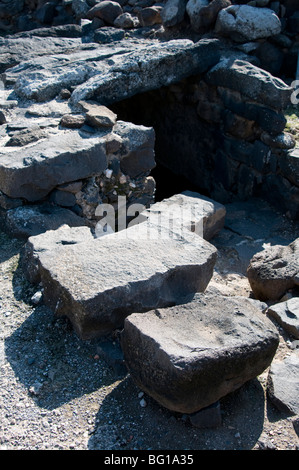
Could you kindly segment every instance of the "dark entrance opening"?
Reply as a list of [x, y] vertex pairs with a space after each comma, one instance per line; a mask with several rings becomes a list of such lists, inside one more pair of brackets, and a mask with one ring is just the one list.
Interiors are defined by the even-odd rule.
[[[184, 102], [180, 103], [173, 99], [172, 87], [159, 89], [140, 94], [109, 106], [117, 114], [118, 119], [154, 128], [156, 137], [155, 150], [156, 166], [151, 173], [156, 182], [156, 188], [155, 200], [159, 201], [186, 190], [198, 192], [203, 195], [210, 196], [208, 187], [202, 183], [203, 179], [200, 174], [205, 172], [209, 165], [202, 152], [201, 133], [201, 126], [198, 126], [198, 117], [193, 103], [187, 103], [188, 97], [184, 97]], [[202, 166], [206, 167], [204, 171]]]

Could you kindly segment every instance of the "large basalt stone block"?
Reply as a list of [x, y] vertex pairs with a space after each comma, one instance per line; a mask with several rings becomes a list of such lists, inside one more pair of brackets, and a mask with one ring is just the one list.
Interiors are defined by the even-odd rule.
[[279, 336], [271, 321], [255, 306], [247, 298], [234, 298], [210, 294], [197, 294], [189, 302], [168, 308], [155, 310], [142, 314], [134, 313], [126, 318], [121, 340], [125, 361], [132, 377], [140, 388], [162, 405], [170, 410], [182, 413], [193, 413], [212, 404], [260, 374], [271, 364], [279, 342]]
[[147, 217], [151, 220], [155, 220], [166, 226], [175, 226], [180, 229], [187, 229], [198, 234], [206, 240], [210, 240], [224, 227], [226, 211], [225, 206], [213, 200], [198, 193], [190, 191], [184, 191], [184, 192], [165, 199], [152, 205], [142, 213], [142, 216]]
[[279, 245], [273, 245], [260, 252], [256, 253], [250, 261], [247, 271], [248, 279], [253, 293], [257, 299], [265, 301], [278, 301], [289, 290], [299, 285], [299, 238], [287, 246]]
[[215, 39], [203, 39], [195, 43], [189, 40], [173, 40], [158, 44], [150, 44], [146, 47], [125, 55], [114, 58], [115, 63], [106, 70], [101, 69], [88, 80], [77, 87], [72, 95], [71, 102], [75, 104], [82, 100], [95, 99], [105, 106], [123, 100], [136, 94], [170, 85], [190, 76], [205, 72], [219, 61], [220, 56], [219, 41]]
[[180, 233], [170, 231], [149, 222], [145, 222], [116, 233], [111, 234], [83, 243], [58, 247], [54, 251], [43, 251], [39, 253], [39, 271], [44, 290], [44, 300], [57, 315], [68, 316], [79, 336], [85, 339], [104, 335], [123, 325], [125, 317], [134, 312], [144, 312], [156, 307], [176, 304], [179, 299], [192, 292], [204, 291], [212, 276], [218, 250], [199, 236], [188, 231]]
[[277, 110], [283, 109], [290, 104], [290, 99], [293, 89], [282, 80], [273, 76], [268, 72], [246, 61], [232, 58], [224, 58], [206, 74], [206, 80], [208, 84], [227, 88], [239, 92], [246, 97], [262, 105], [266, 105]]
[[59, 184], [86, 178], [94, 174], [101, 174], [107, 167], [107, 162], [105, 140], [98, 135], [87, 138], [76, 130], [59, 133], [28, 147], [11, 151], [3, 149], [0, 153], [0, 188], [3, 193], [12, 198], [23, 198], [29, 201], [38, 201], [44, 197]]
[[217, 20], [215, 30], [219, 33], [230, 36], [234, 39], [239, 39], [244, 42], [272, 36], [279, 34], [282, 28], [280, 20], [273, 10], [266, 8], [258, 8], [247, 5], [233, 5], [220, 11]]
[[75, 227], [64, 224], [54, 230], [49, 229], [42, 233], [30, 236], [22, 249], [20, 257], [20, 264], [26, 277], [31, 283], [36, 284], [40, 282], [39, 256], [41, 252], [50, 251], [54, 257], [55, 255], [55, 250], [61, 246], [70, 245], [86, 242], [94, 239], [91, 231], [89, 227], [81, 226]]

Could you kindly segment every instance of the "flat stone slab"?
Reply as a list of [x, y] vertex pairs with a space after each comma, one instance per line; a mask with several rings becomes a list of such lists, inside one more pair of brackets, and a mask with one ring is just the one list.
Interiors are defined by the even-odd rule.
[[94, 99], [104, 105], [108, 105], [128, 98], [136, 94], [170, 85], [190, 76], [205, 72], [219, 61], [220, 57], [219, 44], [218, 40], [211, 40], [203, 39], [195, 43], [188, 40], [173, 40], [163, 43], [149, 44], [144, 48], [126, 55], [114, 57], [114, 64], [106, 70], [94, 73], [92, 77], [77, 87], [72, 94], [71, 101], [74, 105], [81, 100]]
[[204, 239], [209, 240], [217, 234], [224, 227], [226, 211], [225, 206], [213, 200], [198, 193], [190, 191], [185, 191], [156, 203], [142, 213], [143, 216], [149, 217], [150, 220], [157, 220], [166, 227], [176, 226], [179, 230], [185, 228], [203, 237]]
[[48, 230], [44, 231], [38, 235], [32, 236], [29, 237], [20, 254], [20, 264], [27, 279], [34, 284], [38, 284], [41, 280], [40, 276], [39, 261], [40, 252], [50, 251], [54, 257], [55, 255], [55, 251], [58, 247], [73, 245], [89, 241], [95, 239], [89, 227], [82, 226], [76, 227], [65, 224], [53, 230]]
[[47, 250], [39, 253], [39, 266], [41, 281], [43, 285], [45, 303], [58, 315], [68, 316], [79, 336], [86, 339], [106, 334], [123, 325], [125, 317], [134, 312], [142, 312], [158, 307], [176, 304], [181, 298], [192, 292], [203, 292], [211, 279], [217, 251], [212, 245], [197, 235], [187, 231], [180, 233], [170, 232], [149, 222], [145, 222], [116, 233], [75, 245], [66, 245], [57, 248], [53, 251]]
[[[86, 130], [87, 125], [77, 129], [61, 129], [57, 128], [49, 130], [46, 137], [23, 147], [1, 147], [0, 152], [0, 191], [10, 198], [21, 198], [31, 202], [39, 201], [47, 195], [58, 186], [91, 177], [95, 175], [100, 175], [107, 169], [110, 158], [117, 158], [120, 162], [120, 169], [124, 174], [134, 178], [144, 173], [149, 173], [156, 164], [154, 148], [155, 142], [155, 133], [153, 128], [137, 125], [119, 120], [110, 128], [90, 128]], [[23, 120], [27, 122], [31, 119]]]
[[0, 39], [1, 54], [0, 55], [0, 72], [4, 72], [5, 68], [18, 64], [23, 61], [27, 61], [36, 57], [39, 57], [47, 55], [57, 55], [68, 52], [68, 53], [80, 50], [87, 50], [97, 45], [82, 44], [82, 38], [76, 38], [38, 37], [18, 37], [17, 35]]
[[299, 353], [294, 353], [282, 361], [273, 361], [268, 375], [267, 390], [269, 397], [279, 410], [295, 415], [299, 414]]
[[143, 314], [135, 313], [126, 318], [121, 339], [124, 356], [129, 372], [140, 388], [168, 409], [182, 413], [193, 413], [214, 403], [218, 400], [260, 374], [270, 365], [276, 351], [279, 341], [278, 333], [270, 320], [246, 298], [225, 297], [221, 295], [196, 294], [193, 298], [186, 299], [186, 303], [162, 309], [156, 309]]
[[275, 304], [269, 307], [267, 311], [268, 315], [274, 318], [286, 331], [292, 335], [297, 339], [299, 339], [299, 297], [294, 297], [286, 301]]
[[0, 154], [0, 189], [3, 193], [12, 198], [24, 198], [31, 202], [40, 200], [58, 185], [83, 178], [102, 173], [107, 167], [106, 150], [104, 136], [96, 135], [87, 138], [78, 130], [67, 130], [51, 136], [47, 139], [41, 140], [24, 148], [13, 150], [8, 147], [1, 149]]

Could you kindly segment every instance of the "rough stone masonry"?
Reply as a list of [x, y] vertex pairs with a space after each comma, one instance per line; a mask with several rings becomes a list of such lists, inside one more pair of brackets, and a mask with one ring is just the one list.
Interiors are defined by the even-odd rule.
[[[210, 241], [223, 227], [225, 214], [224, 202], [262, 195], [290, 217], [298, 218], [298, 155], [295, 138], [285, 131], [285, 111], [290, 103], [293, 89], [290, 83], [297, 65], [299, 23], [294, 0], [241, 2], [226, 0], [170, 0], [166, 2], [73, 0], [69, 2], [24, 0], [2, 1], [0, 5], [1, 52], [0, 175], [1, 226], [10, 234], [28, 239], [23, 250], [21, 264], [31, 282], [41, 282], [44, 301], [56, 315], [67, 316], [82, 339], [106, 335], [118, 328], [122, 328], [122, 346], [128, 369], [139, 385], [164, 406], [175, 411], [193, 413], [213, 403], [270, 367], [278, 344], [278, 334], [258, 301], [205, 295], [216, 262], [217, 250]], [[98, 208], [107, 204], [117, 211], [119, 196], [125, 197], [128, 207], [138, 202], [144, 209], [141, 220], [118, 232], [97, 237]], [[178, 194], [155, 204], [155, 181], [151, 174], [157, 163], [182, 176], [198, 188], [198, 192]], [[195, 209], [190, 218], [174, 210], [175, 206]], [[273, 367], [270, 386], [275, 395], [277, 368]], [[292, 274], [297, 285], [298, 271]], [[292, 372], [298, 361], [291, 361]], [[201, 191], [213, 198], [202, 197]]]

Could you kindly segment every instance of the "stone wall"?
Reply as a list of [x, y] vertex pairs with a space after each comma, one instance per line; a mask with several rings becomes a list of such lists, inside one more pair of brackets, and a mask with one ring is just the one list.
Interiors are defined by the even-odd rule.
[[[1, 103], [1, 154], [2, 158], [0, 208], [6, 211], [34, 202], [43, 202], [69, 209], [84, 220], [93, 221], [98, 203], [117, 204], [118, 195], [125, 195], [130, 203], [138, 202], [147, 205], [154, 200], [155, 182], [150, 174], [154, 166], [154, 135], [146, 149], [136, 141], [136, 148], [128, 143], [135, 138], [116, 134], [111, 128], [112, 138], [104, 143], [105, 164], [100, 170], [92, 168], [86, 173], [79, 160], [77, 166], [84, 171], [60, 179], [61, 166], [54, 163], [50, 179], [56, 176], [55, 182], [33, 197], [30, 191], [36, 190], [37, 163], [32, 165], [32, 158], [41, 159], [49, 141], [55, 141], [62, 160], [67, 158], [63, 148], [63, 140], [66, 133], [74, 133], [82, 145], [98, 136], [91, 118], [92, 110], [78, 108], [82, 100], [96, 100], [98, 105], [106, 105], [117, 112], [118, 119], [147, 126], [156, 134], [156, 156], [158, 162], [186, 179], [202, 192], [224, 203], [235, 199], [261, 195], [290, 217], [298, 217], [298, 153], [293, 136], [285, 132], [285, 110], [290, 104], [293, 89], [288, 85], [295, 79], [299, 46], [298, 8], [295, 0], [272, 1], [268, 0], [239, 1], [221, 0], [168, 0], [164, 3], [153, 0], [130, 0], [98, 2], [94, 0], [15, 0], [11, 2], [0, 0], [1, 33], [15, 33], [1, 38], [0, 70], [3, 74], [6, 98]], [[26, 150], [22, 169], [12, 170], [12, 163], [5, 164], [5, 158], [22, 159]], [[7, 186], [11, 180], [8, 174], [17, 175], [12, 186], [25, 189], [18, 194]], [[23, 175], [31, 172], [30, 185], [22, 181]], [[139, 164], [146, 166], [136, 170]]]
[[[144, 34], [156, 34], [167, 37], [172, 34], [188, 30], [188, 34], [198, 37], [208, 33], [221, 37], [225, 37], [241, 43], [246, 43], [245, 50], [259, 59], [261, 66], [272, 73], [293, 76], [295, 72], [299, 48], [298, 38], [299, 28], [298, 3], [294, 0], [166, 0], [130, 0], [106, 1], [105, 8], [97, 9], [98, 0], [0, 0], [0, 33], [5, 34], [44, 28], [56, 27], [56, 35], [63, 34], [59, 27], [69, 25], [68, 31], [69, 37], [78, 37], [84, 29], [97, 41], [110, 41], [142, 27], [149, 28]], [[108, 27], [116, 28], [116, 32], [108, 34], [102, 28]], [[265, 9], [275, 14], [279, 21], [274, 18], [270, 19]], [[256, 24], [252, 27], [252, 19], [254, 23], [256, 17]]]
[[[142, 121], [148, 125], [153, 125], [156, 131], [156, 161], [176, 174], [184, 177], [201, 192], [223, 203], [238, 199], [247, 199], [253, 196], [261, 197], [269, 201], [278, 209], [292, 218], [297, 218], [299, 214], [298, 208], [299, 198], [298, 159], [299, 153], [293, 136], [285, 131], [286, 119], [284, 115], [285, 108], [289, 105], [290, 89], [285, 83], [251, 63], [232, 56], [221, 61], [207, 73], [190, 78], [172, 86], [140, 95], [115, 106], [120, 115], [136, 122]], [[171, 175], [165, 183], [171, 185]]]

